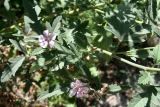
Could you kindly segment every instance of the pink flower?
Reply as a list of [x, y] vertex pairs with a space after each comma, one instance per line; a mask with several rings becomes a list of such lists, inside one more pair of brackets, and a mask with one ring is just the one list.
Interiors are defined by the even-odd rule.
[[87, 95], [89, 91], [89, 88], [88, 88], [86, 83], [83, 83], [79, 80], [75, 80], [77, 81], [71, 83], [70, 97], [71, 96], [77, 96], [75, 97], [79, 98], [83, 97]]
[[39, 45], [43, 48], [48, 48], [46, 47], [53, 48], [54, 44], [55, 44], [55, 40], [57, 35], [54, 33], [50, 33], [49, 30], [44, 30], [43, 33], [43, 35], [40, 35], [39, 38]]

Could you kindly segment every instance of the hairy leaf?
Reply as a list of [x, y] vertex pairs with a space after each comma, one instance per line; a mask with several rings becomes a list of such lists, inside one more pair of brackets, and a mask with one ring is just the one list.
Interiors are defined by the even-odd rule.
[[26, 50], [20, 43], [15, 40], [11, 39], [8, 40], [16, 47], [14, 48], [16, 48], [20, 51], [24, 53], [25, 55], [27, 53]]
[[109, 85], [109, 91], [112, 92], [116, 92], [121, 91], [121, 87], [116, 84], [113, 84]]
[[140, 84], [144, 84], [143, 85], [149, 84], [149, 83], [151, 79], [150, 73], [145, 71], [141, 71], [141, 76], [138, 80], [139, 85]]
[[139, 96], [137, 96], [133, 98], [129, 104], [128, 107], [146, 107], [147, 101], [148, 103], [148, 98], [146, 97], [142, 98]]
[[25, 59], [25, 57], [23, 56], [17, 56], [17, 57], [13, 59], [10, 61], [12, 63], [9, 65], [10, 66], [6, 68], [3, 72], [1, 78], [1, 82], [4, 82], [9, 80], [13, 74], [14, 77], [16, 72], [16, 71], [20, 68]]
[[37, 47], [39, 48], [35, 48], [32, 52], [31, 55], [38, 55], [43, 53], [44, 51], [44, 49], [40, 47]]
[[153, 57], [158, 65], [159, 62], [160, 64], [160, 44], [156, 46], [153, 50]]
[[11, 0], [5, 0], [4, 3], [4, 5], [7, 11], [8, 10], [10, 9], [9, 1]]
[[62, 16], [59, 16], [55, 18], [52, 24], [52, 32], [53, 32], [57, 33], [59, 28], [60, 28], [60, 22], [62, 18]]
[[39, 96], [37, 100], [43, 100], [50, 97], [55, 96], [56, 96], [60, 95], [64, 93], [62, 90], [58, 89], [56, 90], [52, 91], [54, 92], [44, 94]]

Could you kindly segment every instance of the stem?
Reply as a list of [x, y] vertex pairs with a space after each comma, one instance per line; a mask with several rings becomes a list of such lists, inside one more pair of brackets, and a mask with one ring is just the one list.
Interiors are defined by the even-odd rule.
[[156, 68], [148, 67], [141, 65], [135, 63], [127, 60], [118, 56], [114, 55], [112, 55], [114, 54], [108, 51], [104, 50], [103, 50], [99, 48], [96, 48], [96, 50], [104, 53], [108, 55], [113, 57], [114, 58], [119, 60], [127, 64], [137, 68], [142, 69], [146, 71], [160, 71], [160, 68]]
[[148, 47], [146, 48], [135, 49], [128, 51], [122, 52], [118, 52], [115, 54], [126, 54], [132, 52], [140, 51], [147, 50], [151, 50], [155, 48], [156, 47]]
[[99, 9], [93, 9], [96, 11], [100, 13], [104, 14], [105, 12]]
[[98, 7], [103, 6], [106, 4], [104, 3], [100, 3], [98, 4], [97, 4], [93, 7]]

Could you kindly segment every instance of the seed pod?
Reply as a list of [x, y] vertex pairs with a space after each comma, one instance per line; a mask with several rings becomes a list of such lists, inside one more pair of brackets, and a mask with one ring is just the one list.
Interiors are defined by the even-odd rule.
[[160, 37], [154, 36], [150, 37], [147, 41], [147, 44], [152, 47], [153, 47], [160, 43]]

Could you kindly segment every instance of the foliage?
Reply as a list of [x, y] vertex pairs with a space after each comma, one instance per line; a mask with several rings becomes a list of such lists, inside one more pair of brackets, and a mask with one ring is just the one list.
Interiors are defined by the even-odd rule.
[[[131, 97], [126, 95], [126, 105], [117, 104], [117, 106], [142, 107], [152, 107], [159, 106], [160, 94], [159, 86], [160, 56], [160, 33], [159, 29], [160, 9], [160, 0], [39, 0], [2, 0], [0, 3], [0, 55], [1, 59], [0, 63], [1, 77], [1, 90], [12, 91], [13, 87], [19, 87], [19, 82], [25, 84], [22, 89], [24, 93], [30, 92], [30, 91], [33, 86], [36, 91], [34, 101], [42, 100], [45, 101], [46, 99], [50, 106], [62, 105], [78, 105], [77, 101], [81, 101], [86, 105], [88, 100], [90, 102], [90, 106], [105, 106], [99, 102], [110, 103], [104, 101], [104, 95], [106, 99], [110, 94], [119, 96], [123, 93], [127, 93], [130, 90]], [[87, 83], [85, 87], [89, 88], [90, 91], [84, 99], [69, 97], [69, 93], [71, 89], [70, 84], [76, 79], [83, 81], [81, 82]], [[40, 47], [39, 42], [42, 35], [45, 43], [53, 42], [53, 48], [49, 47]], [[29, 98], [18, 97], [26, 102], [31, 102]], [[53, 40], [49, 40], [53, 33], [57, 35]], [[48, 30], [48, 35], [43, 34]], [[96, 103], [91, 103], [92, 99]], [[79, 88], [83, 88], [80, 85]]]

